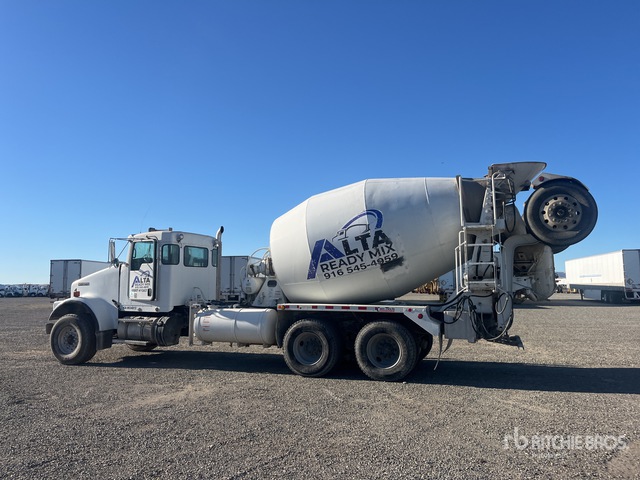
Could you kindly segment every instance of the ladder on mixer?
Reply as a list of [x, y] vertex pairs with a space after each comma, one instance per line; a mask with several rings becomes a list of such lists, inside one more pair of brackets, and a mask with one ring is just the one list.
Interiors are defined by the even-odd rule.
[[507, 177], [501, 172], [495, 172], [487, 183], [479, 222], [468, 222], [464, 214], [462, 189], [460, 183], [462, 178], [458, 177], [461, 220], [461, 229], [459, 233], [458, 246], [455, 253], [456, 264], [455, 268], [457, 293], [466, 292], [492, 292], [498, 289], [499, 280], [497, 276], [498, 265], [494, 253], [494, 238], [496, 233], [498, 221], [495, 208], [496, 202], [496, 190], [500, 188], [501, 184]]

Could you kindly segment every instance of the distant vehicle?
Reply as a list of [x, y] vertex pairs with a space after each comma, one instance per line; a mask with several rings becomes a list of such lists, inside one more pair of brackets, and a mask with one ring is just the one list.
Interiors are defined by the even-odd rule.
[[570, 289], [579, 290], [582, 298], [597, 300], [607, 303], [617, 303], [629, 301], [640, 301], [640, 249], [626, 249], [608, 253], [565, 261], [567, 281]]
[[565, 272], [556, 272], [556, 293], [577, 293], [577, 290], [571, 289], [567, 280]]
[[0, 285], [0, 297], [44, 297], [48, 295], [49, 289], [49, 285], [45, 284], [15, 284], [11, 285]]
[[43, 297], [48, 295], [49, 291], [49, 286], [41, 284], [30, 284], [25, 287], [26, 295], [30, 297]]
[[6, 287], [5, 292], [5, 296], [8, 297], [21, 297], [25, 295], [24, 288], [24, 286], [20, 285], [10, 285]]

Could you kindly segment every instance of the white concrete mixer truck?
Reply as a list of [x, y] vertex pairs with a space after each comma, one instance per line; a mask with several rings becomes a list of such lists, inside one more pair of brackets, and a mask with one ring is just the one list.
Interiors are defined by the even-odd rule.
[[[588, 236], [597, 221], [597, 205], [585, 186], [575, 178], [543, 173], [544, 162], [493, 164], [481, 178], [400, 178], [367, 180], [314, 196], [273, 221], [269, 247], [261, 254], [248, 255], [242, 273], [242, 298], [229, 303], [220, 298], [222, 227], [215, 236], [156, 229], [126, 237], [130, 245], [126, 261], [117, 260], [112, 242], [110, 267], [73, 282], [70, 297], [55, 303], [46, 328], [54, 355], [62, 364], [80, 364], [91, 360], [97, 351], [121, 343], [138, 352], [177, 344], [183, 336], [206, 343], [220, 342], [281, 347], [286, 365], [296, 374], [312, 377], [326, 376], [343, 359], [354, 358], [364, 374], [374, 380], [395, 381], [405, 378], [430, 351], [435, 337], [442, 353], [443, 340], [463, 339], [472, 342], [482, 340], [521, 347], [521, 339], [508, 333], [513, 321], [513, 297], [524, 295], [533, 299], [547, 299], [555, 290], [553, 255]], [[443, 303], [402, 301], [398, 298], [434, 278], [454, 269], [457, 293]], [[517, 193], [533, 189], [521, 216], [516, 205]]]

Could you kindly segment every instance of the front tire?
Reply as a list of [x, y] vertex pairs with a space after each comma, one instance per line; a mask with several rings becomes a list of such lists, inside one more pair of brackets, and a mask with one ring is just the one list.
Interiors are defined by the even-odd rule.
[[412, 371], [417, 364], [419, 356], [418, 347], [415, 339], [409, 330], [400, 324], [388, 321], [380, 321], [367, 324], [361, 329], [356, 338], [355, 345], [355, 353], [358, 364], [363, 373], [373, 380], [390, 381], [402, 380]]
[[90, 319], [74, 314], [68, 314], [61, 317], [54, 325], [51, 331], [50, 338], [51, 348], [54, 355], [60, 363], [67, 365], [75, 365], [84, 363], [91, 359], [97, 351], [95, 329], [94, 325]]
[[336, 328], [330, 323], [312, 319], [305, 319], [296, 322], [286, 332], [283, 343], [284, 356], [287, 366], [296, 374], [307, 377], [320, 377], [328, 374], [337, 364], [342, 354], [341, 341]]

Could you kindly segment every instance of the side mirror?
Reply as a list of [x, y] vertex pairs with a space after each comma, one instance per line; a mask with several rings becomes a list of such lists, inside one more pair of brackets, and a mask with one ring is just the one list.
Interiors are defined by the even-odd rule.
[[119, 261], [117, 257], [116, 256], [115, 243], [115, 239], [110, 239], [109, 241], [108, 262], [117, 267], [119, 265]]

